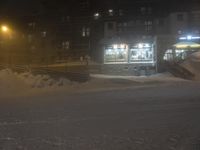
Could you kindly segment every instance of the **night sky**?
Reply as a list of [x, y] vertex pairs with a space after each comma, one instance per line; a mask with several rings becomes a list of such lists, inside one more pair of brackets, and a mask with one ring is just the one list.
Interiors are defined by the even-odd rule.
[[[76, 3], [78, 1], [82, 1], [80, 0], [1, 0], [0, 3], [0, 16], [9, 15], [7, 16], [18, 15], [23, 15], [39, 11], [43, 11], [44, 7], [48, 6], [50, 8], [57, 9], [60, 7], [66, 7], [66, 10], [69, 2], [70, 1], [71, 1], [70, 4], [72, 3]], [[183, 4], [186, 5], [193, 3], [197, 3], [196, 4], [200, 3], [199, 0], [91, 0], [93, 4], [100, 5], [98, 6], [103, 5], [101, 6], [107, 5], [113, 1], [114, 3], [120, 1], [124, 3], [136, 3], [134, 2], [143, 3], [150, 2], [159, 3], [158, 5], [162, 4], [162, 2], [165, 2], [169, 4], [173, 7], [183, 7]]]

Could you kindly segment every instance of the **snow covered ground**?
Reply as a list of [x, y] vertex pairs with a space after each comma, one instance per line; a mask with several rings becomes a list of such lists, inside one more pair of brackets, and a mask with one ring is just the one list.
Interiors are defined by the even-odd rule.
[[123, 88], [133, 86], [143, 86], [143, 84], [150, 83], [165, 83], [177, 81], [177, 82], [181, 82], [185, 81], [185, 80], [173, 77], [171, 74], [167, 73], [160, 74], [149, 76], [140, 76], [142, 77], [134, 76], [115, 76], [99, 74], [92, 74], [91, 76], [91, 80], [87, 82], [83, 83], [81, 83], [73, 82], [65, 78], [55, 79], [54, 79], [47, 75], [33, 75], [33, 74], [29, 72], [23, 73], [18, 73], [14, 72], [9, 69], [5, 69], [0, 71], [0, 98], [3, 97], [13, 97], [24, 95], [28, 95], [33, 94], [33, 95], [42, 93], [65, 92], [71, 93], [74, 92], [92, 91], [97, 90], [106, 90], [116, 88]]
[[[82, 84], [70, 81], [64, 78], [54, 79], [46, 75], [34, 75], [29, 72], [25, 73], [15, 73], [8, 69], [0, 70], [0, 149], [5, 150], [16, 150], [14, 149], [24, 150], [28, 149], [35, 150], [78, 150], [82, 149], [87, 150], [123, 150], [130, 149], [177, 150], [181, 149], [183, 150], [194, 149], [199, 146], [200, 137], [199, 139], [200, 132], [199, 123], [200, 104], [199, 99], [200, 95], [199, 90], [200, 84], [192, 83], [174, 77], [167, 73], [154, 75], [147, 77], [97, 75], [91, 75], [91, 80]], [[105, 91], [97, 92], [91, 92], [91, 90], [103, 89]], [[82, 91], [84, 92], [79, 94], [71, 92], [78, 92]], [[113, 90], [113, 88], [119, 88], [119, 90]], [[127, 87], [129, 89], [122, 90]], [[88, 93], [83, 91], [90, 91]]]
[[177, 78], [170, 74], [171, 73], [165, 72], [167, 73], [159, 73], [154, 75], [148, 76], [120, 76], [99, 74], [91, 74], [91, 77], [95, 78], [99, 79], [97, 78], [106, 79], [122, 79], [136, 82], [140, 83], [155, 82], [162, 82], [177, 81], [187, 81], [180, 78]]
[[200, 52], [196, 52], [194, 53], [188, 58], [186, 58], [188, 59], [181, 64], [184, 68], [185, 68], [191, 72], [195, 75], [194, 80], [198, 80], [199, 82], [200, 78]]

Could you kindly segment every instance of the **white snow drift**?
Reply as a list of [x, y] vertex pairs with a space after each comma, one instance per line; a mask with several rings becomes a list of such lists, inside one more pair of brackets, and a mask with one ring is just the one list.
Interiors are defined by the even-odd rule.
[[184, 61], [181, 65], [195, 75], [194, 80], [200, 80], [200, 52], [196, 52], [194, 53]]

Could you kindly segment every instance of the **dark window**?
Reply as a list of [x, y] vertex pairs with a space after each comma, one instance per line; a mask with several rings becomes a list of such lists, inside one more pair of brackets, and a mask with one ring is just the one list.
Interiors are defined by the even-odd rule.
[[124, 15], [123, 10], [120, 9], [119, 12], [119, 16], [123, 16]]
[[150, 7], [148, 7], [148, 14], [152, 14], [152, 8]]
[[109, 30], [113, 30], [114, 29], [114, 25], [111, 21], [109, 24], [108, 22], [108, 28]]
[[184, 18], [183, 14], [178, 14], [177, 17], [178, 22], [179, 21], [183, 21], [184, 19]]
[[140, 10], [141, 14], [145, 14], [146, 12], [146, 7], [141, 7]]
[[165, 20], [161, 19], [159, 21], [159, 26], [163, 26], [164, 25], [164, 21]]

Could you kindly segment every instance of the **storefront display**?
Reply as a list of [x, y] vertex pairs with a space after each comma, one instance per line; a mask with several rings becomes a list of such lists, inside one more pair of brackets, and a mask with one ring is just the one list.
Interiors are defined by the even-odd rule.
[[128, 63], [128, 46], [123, 44], [119, 45], [113, 45], [105, 48], [104, 58], [104, 62], [107, 63]]
[[133, 46], [130, 47], [130, 61], [131, 63], [138, 62], [143, 63], [148, 62], [152, 62], [153, 60], [153, 48], [151, 44], [145, 43], [141, 43], [137, 44]]

